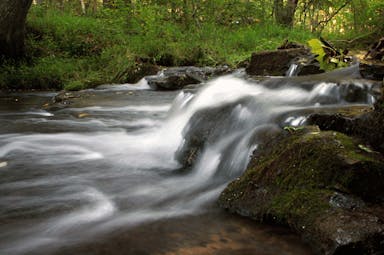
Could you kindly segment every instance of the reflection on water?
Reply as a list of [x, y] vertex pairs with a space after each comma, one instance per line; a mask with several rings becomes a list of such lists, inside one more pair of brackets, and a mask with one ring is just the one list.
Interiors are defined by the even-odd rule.
[[[353, 100], [343, 87], [334, 82], [328, 83], [321, 81], [297, 81], [296, 86], [292, 81], [276, 80], [272, 87], [232, 76], [225, 76], [208, 83], [200, 89], [181, 92], [152, 92], [142, 83], [138, 89], [131, 91], [133, 85], [106, 87], [86, 92], [86, 96], [74, 100], [73, 104], [57, 107], [47, 107], [51, 93], [0, 95], [0, 221], [2, 228], [0, 235], [0, 254], [243, 254], [310, 254], [291, 234], [279, 235], [277, 228], [257, 226], [241, 219], [223, 215], [215, 210], [215, 201], [228, 182], [241, 174], [244, 170], [250, 155], [265, 132], [283, 125], [299, 125], [305, 122], [305, 114], [328, 107], [370, 103], [369, 85], [365, 85], [359, 90], [362, 94]], [[200, 152], [192, 166], [186, 169], [178, 155], [187, 149], [189, 138], [200, 130], [209, 131], [201, 145]]]

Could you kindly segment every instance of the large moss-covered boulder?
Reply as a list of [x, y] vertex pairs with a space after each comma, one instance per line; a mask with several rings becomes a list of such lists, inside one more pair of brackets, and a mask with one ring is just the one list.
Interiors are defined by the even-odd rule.
[[373, 254], [384, 251], [384, 210], [383, 206], [384, 190], [384, 163], [381, 154], [372, 151], [359, 141], [340, 133], [332, 131], [322, 132], [316, 127], [309, 127], [301, 129], [290, 129], [279, 137], [263, 145], [261, 149], [256, 152], [243, 176], [231, 183], [222, 193], [219, 200], [220, 205], [232, 212], [251, 217], [261, 221], [265, 220], [287, 225], [300, 234], [313, 248], [317, 254]]

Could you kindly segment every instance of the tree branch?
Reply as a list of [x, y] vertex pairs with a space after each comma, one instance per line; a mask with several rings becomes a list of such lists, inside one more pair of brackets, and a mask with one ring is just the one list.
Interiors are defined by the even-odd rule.
[[314, 29], [316, 32], [318, 28], [318, 26], [319, 28], [321, 24], [325, 24], [325, 25], [329, 22], [344, 8], [349, 4], [350, 4], [352, 0], [349, 0], [347, 1], [340, 7], [329, 17], [325, 20], [320, 21]]

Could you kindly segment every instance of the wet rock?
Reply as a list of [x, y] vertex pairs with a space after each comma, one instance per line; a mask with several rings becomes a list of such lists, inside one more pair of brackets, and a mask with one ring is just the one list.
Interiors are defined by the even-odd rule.
[[317, 125], [322, 130], [332, 130], [340, 132], [347, 134], [353, 134], [356, 127], [355, 128], [355, 123], [353, 118], [343, 116], [342, 114], [331, 114], [325, 113], [321, 114], [315, 113], [316, 114], [311, 114], [307, 119], [307, 123], [310, 125]]
[[146, 62], [138, 61], [137, 60], [134, 67], [130, 67], [120, 72], [114, 77], [114, 81], [118, 82], [119, 83], [132, 83], [132, 84], [136, 83], [145, 76], [154, 75], [160, 71], [161, 69], [160, 67], [154, 64]]
[[183, 131], [184, 143], [177, 149], [176, 158], [183, 166], [188, 167], [192, 166], [200, 155], [206, 144], [211, 144], [220, 138], [221, 133], [216, 131], [223, 129], [221, 128], [226, 126], [226, 130], [230, 129], [236, 121], [230, 116], [233, 116], [232, 111], [239, 104], [246, 104], [251, 98], [245, 98], [237, 102], [228, 104], [212, 108], [207, 111], [206, 109], [198, 111], [193, 115]]
[[59, 103], [65, 105], [71, 104], [73, 99], [80, 98], [81, 98], [83, 94], [80, 90], [80, 92], [72, 92], [62, 91], [57, 94], [57, 95], [53, 97], [52, 102], [53, 103]]
[[310, 55], [309, 49], [303, 48], [292, 48], [288, 49], [284, 49], [272, 51], [264, 51], [253, 53], [251, 57], [250, 63], [246, 69], [247, 74], [251, 75], [272, 76], [284, 76], [288, 70], [293, 60], [300, 57]]
[[360, 73], [364, 78], [369, 79], [381, 81], [384, 79], [384, 62], [367, 62], [365, 61], [360, 63]]
[[311, 61], [307, 63], [301, 63], [299, 69], [298, 75], [310, 75], [324, 73], [325, 71], [320, 69], [320, 64], [316, 61]]
[[382, 131], [384, 128], [384, 98], [380, 98], [374, 105], [374, 109], [361, 114], [357, 113], [356, 115], [346, 116], [339, 114], [313, 114], [308, 117], [307, 123], [313, 125], [318, 125], [323, 130], [334, 130], [358, 137], [366, 144], [372, 147], [376, 151], [384, 153], [384, 134]]
[[151, 87], [158, 90], [176, 90], [181, 89], [188, 85], [201, 83], [211, 78], [221, 75], [229, 73], [233, 70], [226, 66], [216, 67], [201, 67], [187, 66], [185, 67], [174, 67], [163, 70], [159, 74], [151, 76], [147, 76], [146, 79]]
[[383, 97], [377, 101], [374, 106], [374, 110], [366, 114], [361, 116], [360, 118], [356, 118], [355, 123], [356, 126], [354, 134], [360, 137], [369, 144], [376, 150], [384, 154], [384, 131], [383, 133], [384, 127], [384, 97]]
[[[294, 76], [298, 76], [311, 75], [324, 73], [325, 71], [320, 69], [320, 64], [316, 59], [316, 55], [307, 53], [309, 54], [299, 56], [291, 61], [291, 65], [297, 65], [295, 74], [294, 72], [293, 74]], [[287, 73], [288, 74], [289, 70]]]
[[352, 209], [361, 208], [365, 206], [365, 204], [362, 200], [358, 198], [347, 194], [343, 194], [339, 192], [335, 192], [331, 197], [329, 201], [329, 203], [332, 207], [337, 208]]
[[261, 146], [254, 154], [246, 172], [239, 178], [228, 185], [219, 198], [220, 206], [230, 211], [259, 220], [265, 220], [287, 225], [301, 235], [303, 239], [309, 243], [317, 254], [376, 254], [384, 250], [384, 221], [383, 206], [384, 188], [382, 184], [384, 180], [384, 161], [381, 154], [365, 151], [359, 148], [360, 141], [337, 132], [332, 131], [322, 132], [316, 127], [307, 127], [293, 132], [285, 132]]

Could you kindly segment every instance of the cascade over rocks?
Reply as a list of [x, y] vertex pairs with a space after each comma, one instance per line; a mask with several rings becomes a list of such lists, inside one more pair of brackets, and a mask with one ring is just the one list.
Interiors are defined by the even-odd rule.
[[[239, 125], [238, 114], [234, 109], [239, 105], [253, 107], [254, 101], [252, 95], [241, 99], [232, 103], [222, 105], [217, 107], [213, 107], [208, 110], [204, 109], [196, 112], [191, 117], [188, 123], [183, 130], [183, 135], [184, 141], [179, 148], [175, 156], [179, 163], [187, 167], [193, 166], [196, 161], [200, 156], [207, 145], [216, 143], [223, 140], [223, 136], [228, 139], [227, 133], [235, 132], [237, 130], [241, 127], [245, 129], [244, 125]], [[255, 132], [250, 142], [253, 143], [252, 139], [262, 142], [267, 139], [269, 139], [277, 133], [279, 129], [273, 125], [267, 125], [266, 127]], [[238, 139], [234, 139], [228, 149], [223, 151], [224, 158], [230, 157], [230, 155], [234, 153], [234, 148], [238, 142]]]
[[259, 220], [265, 220], [288, 225], [313, 247], [314, 251], [318, 254], [377, 254], [384, 250], [384, 209], [383, 205], [384, 191], [384, 160], [381, 154], [364, 150], [359, 140], [334, 131], [321, 132], [317, 127], [312, 126], [283, 133], [260, 147], [254, 154], [244, 175], [233, 182], [224, 190], [219, 199], [220, 206], [232, 212]]
[[313, 114], [308, 117], [307, 123], [313, 125], [317, 125], [323, 130], [333, 130], [344, 133], [350, 135], [356, 136], [361, 138], [375, 150], [384, 153], [384, 136], [383, 132], [384, 128], [384, 98], [380, 98], [374, 105], [374, 110], [364, 114], [354, 117], [350, 117], [341, 115], [327, 114]]
[[202, 67], [186, 66], [184, 67], [174, 67], [168, 68], [162, 71], [157, 75], [149, 76], [145, 77], [151, 87], [158, 90], [178, 90], [183, 88], [188, 85], [194, 84], [198, 84], [208, 80], [208, 79], [232, 72], [232, 71], [228, 66], [210, 67]]

